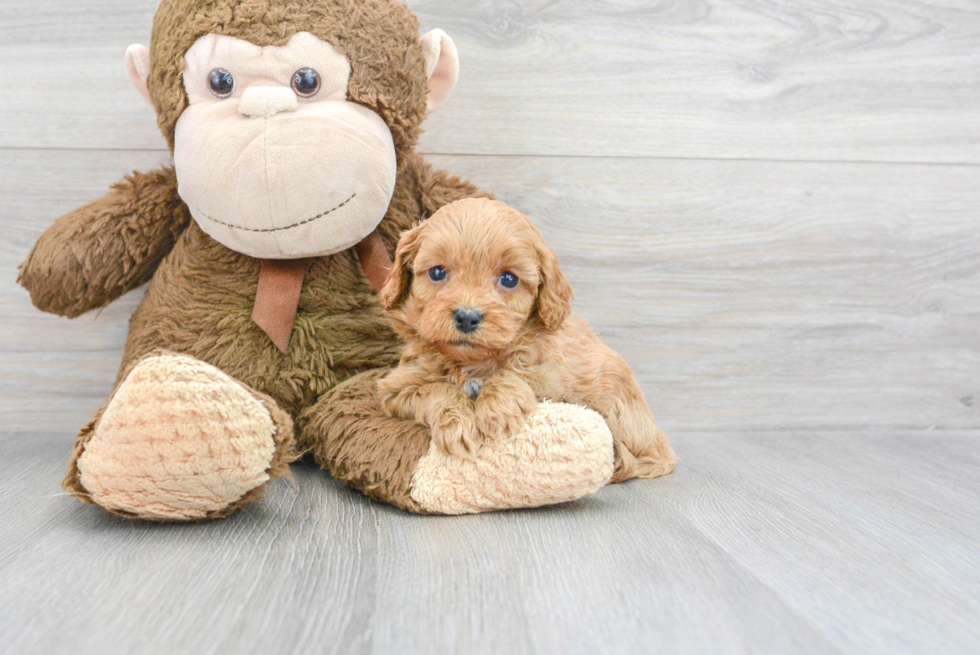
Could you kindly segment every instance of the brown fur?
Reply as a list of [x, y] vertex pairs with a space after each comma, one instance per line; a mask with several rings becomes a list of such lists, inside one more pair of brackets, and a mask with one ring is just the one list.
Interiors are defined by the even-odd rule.
[[260, 46], [283, 46], [295, 33], [306, 31], [332, 44], [350, 61], [352, 68], [347, 99], [370, 108], [383, 118], [391, 131], [398, 152], [407, 152], [415, 146], [426, 111], [427, 80], [424, 71], [424, 59], [419, 37], [420, 23], [406, 4], [391, 0], [291, 0], [287, 2], [214, 0], [164, 0], [155, 16], [151, 46], [151, 68], [148, 85], [158, 113], [158, 124], [173, 151], [175, 123], [188, 104], [181, 74], [184, 54], [202, 35], [213, 34], [233, 36]]
[[[404, 468], [409, 478], [426, 435], [409, 422], [391, 422], [371, 398], [377, 381], [365, 376], [345, 387], [347, 395], [324, 396], [329, 390], [356, 374], [396, 363], [401, 347], [353, 250], [315, 260], [305, 280], [289, 354], [284, 356], [251, 320], [260, 261], [225, 248], [198, 229], [177, 193], [174, 171], [169, 169], [128, 177], [105, 196], [59, 219], [43, 234], [20, 269], [19, 279], [40, 309], [72, 317], [105, 305], [150, 279], [144, 299], [133, 317], [118, 381], [137, 361], [160, 349], [190, 355], [218, 367], [294, 418], [306, 410], [297, 438], [301, 448], [311, 450], [335, 476], [382, 499], [414, 510], [405, 482], [379, 483], [394, 469]], [[179, 76], [185, 50], [206, 33], [228, 34], [262, 45], [282, 44], [303, 29], [336, 45], [352, 62], [349, 98], [378, 112], [390, 127], [397, 147], [398, 175], [394, 196], [378, 231], [392, 253], [399, 233], [455, 199], [487, 195], [468, 182], [434, 169], [412, 150], [425, 112], [426, 86], [418, 20], [399, 0], [292, 0], [288, 3], [230, 0], [164, 0], [155, 18], [152, 47], [153, 61], [149, 84], [159, 115], [160, 126], [172, 149], [174, 124], [188, 102]], [[64, 486], [84, 499], [75, 464], [95, 423], [81, 431], [68, 470]], [[335, 451], [360, 467], [338, 463]], [[385, 427], [380, 432], [361, 428], [373, 422]], [[285, 473], [286, 467], [274, 462], [272, 475]], [[293, 454], [284, 444], [277, 463]], [[382, 435], [392, 440], [391, 446], [378, 445]]]
[[175, 169], [169, 167], [149, 173], [134, 173], [113, 186], [108, 194], [71, 212], [57, 221], [41, 238], [19, 269], [18, 282], [31, 291], [32, 301], [41, 310], [73, 318], [107, 305], [125, 293], [147, 282], [191, 221], [189, 211], [177, 195]]
[[410, 495], [413, 475], [419, 460], [429, 451], [430, 437], [428, 430], [413, 422], [387, 417], [381, 409], [377, 391], [377, 382], [389, 368], [364, 373], [337, 386], [322, 396], [317, 404], [302, 413], [297, 422], [301, 434], [308, 435], [306, 446], [320, 464], [330, 470], [333, 476], [376, 500], [388, 502], [413, 513], [426, 513]]
[[[672, 470], [676, 458], [665, 435], [658, 429], [637, 382], [625, 361], [599, 341], [583, 319], [569, 318], [572, 290], [555, 257], [529, 219], [501, 202], [472, 198], [447, 205], [426, 222], [403, 235], [396, 251], [395, 265], [379, 297], [407, 342], [400, 365], [379, 382], [382, 406], [390, 416], [413, 420], [432, 429], [432, 437], [443, 452], [472, 455], [482, 438], [496, 439], [516, 432], [539, 399], [582, 404], [602, 414], [612, 432], [616, 449], [615, 481], [664, 475]], [[457, 329], [452, 313], [461, 306], [480, 310], [484, 321], [468, 335]], [[515, 273], [521, 282], [512, 290], [498, 282], [503, 272]], [[433, 283], [427, 272], [439, 265], [448, 271], [447, 279]], [[473, 381], [483, 381], [475, 403], [463, 390]]]

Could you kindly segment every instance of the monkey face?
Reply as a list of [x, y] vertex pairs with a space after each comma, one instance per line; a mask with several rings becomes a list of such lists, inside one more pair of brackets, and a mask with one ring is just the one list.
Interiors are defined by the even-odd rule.
[[286, 45], [261, 47], [234, 37], [210, 34], [201, 38], [186, 52], [183, 79], [189, 103], [176, 123], [174, 157], [180, 194], [200, 228], [226, 247], [257, 258], [284, 259], [329, 255], [356, 245], [379, 225], [387, 210], [396, 181], [396, 153], [391, 132], [378, 114], [347, 99], [351, 65], [333, 46], [305, 31], [294, 35]]
[[155, 16], [151, 48], [133, 44], [126, 53], [126, 69], [137, 91], [157, 110], [159, 126], [174, 155], [180, 195], [201, 228], [228, 248], [259, 258], [286, 259], [333, 254], [358, 243], [383, 221], [395, 186], [398, 155], [410, 152], [417, 140], [422, 120], [450, 97], [458, 77], [458, 55], [452, 39], [438, 28], [420, 36], [418, 20], [403, 0], [290, 0], [164, 0]]

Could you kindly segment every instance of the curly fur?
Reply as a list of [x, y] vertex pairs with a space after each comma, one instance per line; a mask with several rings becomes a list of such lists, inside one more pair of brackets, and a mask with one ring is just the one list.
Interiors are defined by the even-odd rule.
[[[528, 218], [501, 202], [468, 198], [446, 206], [426, 222], [405, 234], [399, 242], [394, 266], [380, 295], [382, 303], [407, 341], [399, 366], [378, 382], [382, 406], [389, 416], [415, 421], [431, 428], [433, 440], [443, 452], [471, 456], [484, 438], [495, 440], [515, 434], [541, 399], [584, 405], [601, 413], [609, 426], [617, 450], [613, 482], [670, 473], [676, 459], [665, 435], [656, 425], [639, 385], [625, 361], [600, 341], [583, 319], [569, 318], [572, 290], [554, 255]], [[479, 311], [483, 320], [473, 332], [460, 331], [453, 314], [462, 306]], [[516, 274], [519, 283], [512, 290], [500, 282], [503, 273]], [[427, 273], [437, 266], [447, 271], [445, 279], [433, 281]], [[476, 380], [482, 381], [475, 402], [465, 391]]]
[[[161, 350], [188, 355], [216, 366], [293, 419], [306, 410], [296, 438], [301, 449], [314, 451], [322, 465], [340, 479], [375, 494], [357, 470], [341, 467], [329, 453], [340, 448], [348, 459], [364, 461], [374, 446], [349, 424], [349, 406], [319, 399], [340, 383], [360, 373], [396, 363], [401, 346], [353, 250], [314, 260], [303, 286], [290, 353], [284, 356], [251, 320], [260, 262], [220, 245], [198, 228], [178, 195], [173, 168], [128, 176], [105, 196], [57, 220], [40, 238], [20, 268], [19, 282], [29, 290], [36, 307], [71, 318], [103, 306], [149, 280], [150, 284], [132, 322], [118, 381], [143, 358]], [[291, 0], [287, 3], [258, 0], [163, 0], [154, 22], [149, 83], [162, 131], [172, 150], [175, 124], [188, 102], [181, 78], [184, 52], [198, 39], [208, 33], [231, 35], [261, 45], [284, 45], [296, 32], [307, 31], [335, 45], [353, 64], [348, 98], [377, 111], [391, 130], [397, 150], [398, 172], [393, 198], [378, 231], [391, 254], [401, 232], [448, 203], [463, 197], [488, 196], [474, 185], [433, 167], [413, 151], [426, 110], [426, 78], [417, 17], [399, 0]], [[63, 485], [84, 500], [76, 463], [102, 411], [79, 435]], [[387, 486], [375, 496], [417, 511], [408, 495], [407, 485]], [[269, 471], [271, 476], [284, 475], [293, 452], [289, 434]], [[390, 420], [360, 392], [351, 396], [388, 428]], [[259, 495], [257, 491], [214, 516], [224, 515]], [[361, 377], [350, 384], [363, 384], [373, 394], [376, 381]], [[404, 463], [419, 453], [405, 451]], [[411, 423], [399, 427], [411, 433]]]
[[[337, 478], [375, 498], [414, 511], [450, 511], [438, 503], [423, 506], [412, 494], [414, 473], [431, 448], [430, 431], [415, 422], [385, 415], [377, 393], [378, 381], [397, 362], [402, 346], [353, 250], [314, 259], [304, 280], [289, 353], [283, 355], [251, 319], [261, 263], [218, 244], [194, 223], [178, 192], [173, 168], [128, 176], [103, 197], [57, 220], [38, 240], [18, 274], [39, 309], [72, 317], [103, 306], [149, 280], [149, 287], [132, 321], [116, 389], [139, 363], [161, 353], [188, 356], [212, 365], [233, 378], [266, 408], [276, 426], [274, 453], [265, 472], [269, 478], [288, 475], [288, 463], [300, 452], [309, 452]], [[391, 130], [397, 153], [397, 180], [392, 200], [377, 232], [391, 254], [401, 233], [460, 198], [491, 197], [470, 183], [431, 167], [414, 149], [426, 108], [426, 79], [418, 20], [401, 0], [164, 0], [155, 18], [148, 83], [163, 134], [173, 150], [175, 124], [188, 103], [181, 77], [184, 53], [204, 34], [232, 35], [259, 45], [282, 45], [301, 30], [332, 43], [353, 65], [347, 98], [375, 111]], [[569, 291], [552, 252], [544, 249], [535, 261], [538, 288], [520, 304], [499, 312], [498, 335], [552, 339], [567, 316]], [[534, 401], [501, 375], [485, 384], [480, 398], [508, 395], [509, 411], [493, 412], [478, 424], [486, 434], [514, 428], [506, 421], [497, 426], [498, 417], [511, 416], [513, 424]], [[117, 391], [79, 434], [63, 484], [71, 493], [91, 503], [97, 500], [83, 486], [79, 463]], [[208, 511], [202, 518], [224, 517], [262, 495], [261, 485], [224, 507]], [[130, 518], [160, 518], [135, 508], [133, 512], [110, 509]], [[582, 489], [583, 479], [568, 479], [557, 467], [559, 481]], [[514, 313], [533, 316], [524, 327], [513, 322]], [[604, 435], [592, 434], [591, 446], [601, 447]], [[573, 496], [544, 494], [542, 502]], [[440, 478], [424, 477], [431, 492]], [[605, 478], [598, 474], [584, 477], [600, 485]], [[568, 456], [566, 464], [577, 466], [583, 460]], [[643, 455], [624, 438], [628, 452]], [[612, 426], [618, 417], [611, 412], [606, 418]], [[527, 358], [537, 351], [529, 341]], [[576, 386], [567, 395], [574, 403]]]

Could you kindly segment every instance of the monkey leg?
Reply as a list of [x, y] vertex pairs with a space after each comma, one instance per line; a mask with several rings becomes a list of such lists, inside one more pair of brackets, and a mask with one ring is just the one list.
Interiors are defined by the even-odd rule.
[[288, 463], [293, 457], [293, 428], [291, 418], [268, 397], [244, 386], [217, 368], [188, 356], [159, 351], [134, 363], [124, 375], [104, 407], [79, 435], [62, 485], [74, 495], [120, 516], [159, 521], [183, 521], [225, 517], [259, 496], [270, 479], [288, 474]]
[[609, 482], [613, 473], [613, 446], [610, 431], [599, 414], [581, 406], [544, 402], [528, 417], [524, 428], [511, 437], [486, 442], [470, 459], [442, 453], [431, 440], [427, 429], [415, 422], [386, 416], [382, 410], [376, 384], [388, 371], [376, 370], [358, 375], [332, 389], [298, 419], [298, 438], [302, 449], [311, 451], [322, 467], [330, 470], [333, 476], [376, 500], [390, 503], [415, 513], [462, 514], [505, 509], [541, 506], [574, 500], [594, 492]]

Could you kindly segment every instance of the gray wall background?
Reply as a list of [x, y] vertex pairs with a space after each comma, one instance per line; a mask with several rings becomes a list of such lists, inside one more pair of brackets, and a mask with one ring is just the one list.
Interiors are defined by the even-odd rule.
[[310, 466], [295, 465], [296, 486], [277, 481], [265, 502], [217, 524], [157, 526], [123, 521], [62, 495], [58, 485], [75, 433], [110, 391], [139, 291], [74, 322], [40, 314], [14, 282], [15, 267], [54, 218], [101, 194], [127, 171], [158, 166], [168, 158], [152, 112], [129, 86], [121, 61], [129, 43], [148, 41], [155, 0], [0, 0], [0, 526], [0, 653], [349, 652], [977, 653], [980, 569], [980, 8], [974, 0], [414, 0], [425, 29], [443, 27], [458, 41], [463, 75], [455, 97], [429, 121], [422, 148], [437, 164], [472, 179], [535, 218], [559, 256], [578, 293], [576, 307], [633, 366], [682, 463], [670, 477], [609, 487], [582, 501], [542, 510], [448, 519], [410, 516], [350, 492]]

